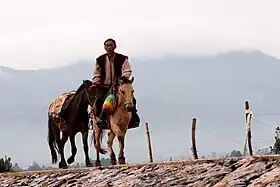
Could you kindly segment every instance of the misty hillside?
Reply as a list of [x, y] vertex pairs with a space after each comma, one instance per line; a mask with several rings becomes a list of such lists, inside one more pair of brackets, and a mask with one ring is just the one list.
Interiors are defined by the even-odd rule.
[[[198, 138], [199, 150], [207, 152], [212, 151], [228, 151], [236, 147], [242, 149], [244, 136], [244, 101], [249, 100], [255, 113], [280, 113], [280, 87], [277, 82], [280, 78], [280, 60], [257, 51], [251, 52], [236, 51], [225, 54], [221, 54], [210, 57], [193, 58], [170, 56], [159, 58], [152, 58], [143, 60], [132, 58], [131, 62], [135, 78], [135, 93], [138, 104], [139, 113], [143, 123], [147, 120], [151, 123], [151, 131], [155, 134], [152, 138], [154, 147], [157, 154], [166, 153], [189, 154], [190, 143], [188, 136], [192, 117], [198, 117]], [[11, 133], [15, 133], [15, 129], [24, 129], [28, 135], [29, 129], [38, 128], [40, 132], [40, 142], [46, 142], [46, 130], [47, 110], [48, 106], [55, 97], [62, 92], [78, 88], [83, 79], [91, 79], [94, 66], [94, 62], [84, 62], [79, 63], [61, 68], [29, 71], [23, 70], [15, 70], [0, 66], [0, 85], [1, 89], [0, 106], [0, 125], [2, 129], [0, 133], [0, 142]], [[273, 140], [273, 128], [255, 124], [253, 128], [253, 138], [256, 142]], [[132, 146], [146, 150], [146, 140], [143, 134], [143, 125], [137, 130], [133, 130], [134, 137], [127, 136], [135, 141], [127, 148], [127, 154], [134, 154], [129, 151]], [[268, 118], [258, 118], [269, 122], [272, 127], [277, 126], [277, 120], [280, 120], [276, 115]], [[47, 155], [39, 156], [48, 159], [48, 146], [44, 144], [40, 145]], [[218, 137], [210, 136], [212, 132], [228, 139], [228, 141], [222, 141]], [[0, 143], [0, 150], [11, 151], [5, 145]], [[183, 148], [179, 145], [182, 140], [188, 144]], [[255, 148], [260, 148], [271, 144], [259, 145], [255, 144]], [[173, 149], [162, 146], [158, 141], [174, 148]], [[171, 129], [177, 133], [167, 133]], [[220, 142], [219, 146], [209, 146]], [[177, 129], [186, 129], [183, 133]], [[170, 139], [162, 137], [176, 137]], [[238, 139], [239, 143], [232, 142]]]
[[[184, 114], [184, 115], [197, 116], [201, 112], [211, 110], [211, 113], [221, 114], [221, 109], [217, 107], [223, 107], [223, 112], [237, 112], [243, 109], [243, 102], [248, 99], [251, 101], [254, 107], [260, 107], [259, 110], [266, 110], [263, 112], [271, 112], [280, 108], [273, 103], [279, 103], [278, 95], [280, 89], [275, 82], [279, 79], [280, 61], [272, 57], [266, 55], [260, 52], [233, 52], [231, 53], [218, 55], [214, 57], [194, 59], [175, 57], [160, 58], [142, 61], [138, 59], [130, 59], [134, 70], [136, 96], [139, 101], [138, 103], [140, 111], [145, 119], [154, 120], [160, 120], [162, 113], [172, 116], [172, 121]], [[17, 121], [22, 120], [32, 122], [35, 111], [39, 123], [44, 123], [48, 105], [58, 94], [64, 91], [75, 89], [80, 85], [83, 79], [91, 79], [94, 62], [81, 62], [76, 64], [61, 68], [53, 69], [22, 71], [10, 69], [4, 67], [0, 68], [1, 104], [0, 109], [1, 113], [0, 124], [11, 124], [15, 120], [14, 115], [17, 115]], [[24, 110], [18, 110], [24, 106]], [[161, 111], [156, 112], [160, 107]]]

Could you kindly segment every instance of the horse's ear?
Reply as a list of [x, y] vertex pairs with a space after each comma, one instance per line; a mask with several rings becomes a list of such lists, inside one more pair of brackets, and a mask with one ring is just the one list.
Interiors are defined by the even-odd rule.
[[118, 83], [120, 86], [123, 82], [123, 79], [122, 78], [118, 78]]
[[86, 80], [83, 80], [83, 84], [85, 87], [86, 88], [90, 87], [90, 86]]

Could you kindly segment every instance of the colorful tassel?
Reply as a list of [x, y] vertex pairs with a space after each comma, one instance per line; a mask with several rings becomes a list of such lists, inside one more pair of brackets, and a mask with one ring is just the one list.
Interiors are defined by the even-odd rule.
[[116, 105], [116, 96], [113, 94], [112, 94], [108, 96], [104, 102], [102, 109], [104, 111], [111, 113], [113, 113], [114, 110]]

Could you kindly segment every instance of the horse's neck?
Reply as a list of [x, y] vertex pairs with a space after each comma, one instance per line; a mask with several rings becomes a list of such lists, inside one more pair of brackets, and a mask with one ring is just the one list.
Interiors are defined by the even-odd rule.
[[85, 91], [83, 90], [78, 93], [77, 94], [74, 99], [72, 105], [72, 107], [76, 107], [77, 111], [77, 113], [80, 112], [87, 111], [88, 105], [87, 100], [84, 99], [84, 97]]

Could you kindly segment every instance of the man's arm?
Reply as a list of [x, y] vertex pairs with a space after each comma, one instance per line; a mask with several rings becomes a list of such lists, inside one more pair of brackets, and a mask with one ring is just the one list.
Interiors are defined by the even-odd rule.
[[129, 79], [130, 79], [130, 78], [132, 75], [132, 69], [130, 64], [128, 60], [128, 58], [126, 58], [122, 66], [122, 73], [121, 77], [123, 77]]
[[93, 74], [92, 82], [95, 86], [96, 85], [100, 84], [100, 74], [101, 76], [100, 69], [99, 65], [96, 61], [95, 66]]

